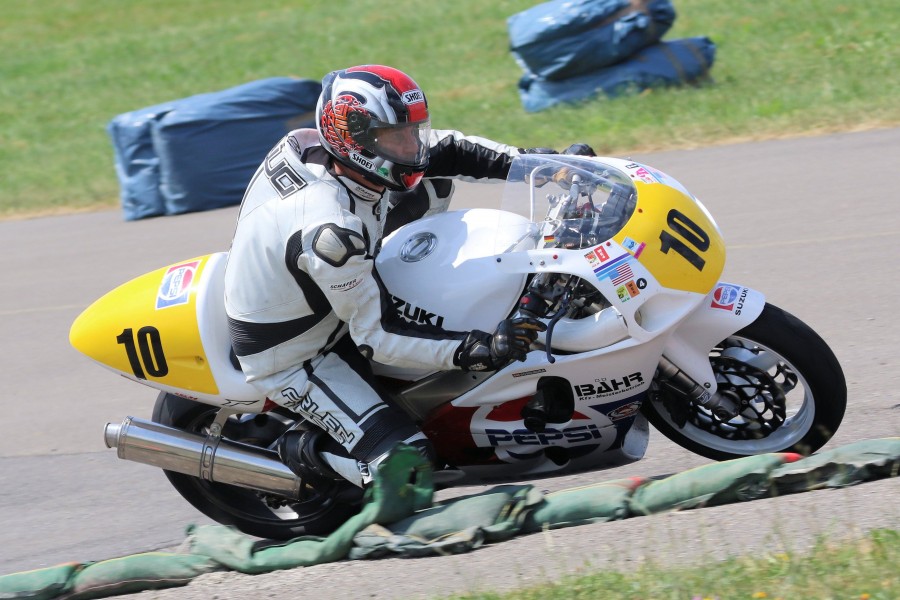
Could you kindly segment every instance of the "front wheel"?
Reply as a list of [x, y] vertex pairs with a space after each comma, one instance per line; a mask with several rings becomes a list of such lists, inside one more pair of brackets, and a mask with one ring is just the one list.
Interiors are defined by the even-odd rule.
[[[302, 501], [295, 501], [241, 487], [212, 482], [196, 477], [164, 469], [166, 476], [179, 493], [196, 508], [217, 522], [234, 526], [242, 532], [259, 537], [274, 539], [288, 539], [304, 535], [327, 535], [359, 510], [359, 506], [342, 502], [326, 494], [313, 493]], [[205, 436], [219, 408], [182, 398], [163, 392], [158, 397], [152, 416], [152, 421]], [[292, 417], [273, 412], [229, 416], [223, 428], [223, 436], [231, 440], [269, 448], [294, 422]]]
[[740, 412], [732, 417], [722, 417], [655, 381], [642, 408], [646, 417], [665, 436], [682, 447], [708, 458], [723, 460], [764, 453], [790, 451], [808, 455], [820, 448], [833, 436], [841, 422], [846, 408], [847, 394], [845, 378], [836, 357], [821, 337], [799, 319], [773, 305], [767, 303], [759, 317], [752, 323], [721, 342], [710, 351], [710, 361], [716, 378], [718, 390]]

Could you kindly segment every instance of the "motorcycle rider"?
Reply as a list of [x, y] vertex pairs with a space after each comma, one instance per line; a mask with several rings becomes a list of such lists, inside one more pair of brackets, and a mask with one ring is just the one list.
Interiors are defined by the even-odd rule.
[[290, 431], [278, 442], [279, 455], [303, 482], [319, 489], [346, 480], [360, 487], [370, 481], [373, 470], [397, 442], [412, 444], [433, 460], [433, 448], [411, 418], [393, 405], [372, 374], [368, 359], [399, 366], [478, 371], [498, 370], [513, 360], [523, 360], [544, 324], [528, 318], [505, 319], [493, 331], [448, 332], [431, 325], [406, 322], [396, 312], [373, 264], [383, 236], [404, 222], [447, 208], [452, 190], [451, 177], [505, 179], [513, 156], [525, 150], [452, 131], [431, 131], [426, 97], [409, 75], [390, 67], [366, 64], [326, 74], [316, 111], [316, 129], [293, 130], [273, 147], [253, 177], [244, 195], [225, 274], [225, 299], [232, 344], [246, 378], [270, 400], [297, 413], [318, 427]]

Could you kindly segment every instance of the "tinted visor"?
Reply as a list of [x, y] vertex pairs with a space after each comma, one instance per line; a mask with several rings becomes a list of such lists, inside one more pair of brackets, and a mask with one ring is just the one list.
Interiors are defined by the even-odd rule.
[[430, 133], [430, 119], [413, 123], [391, 124], [373, 120], [370, 125], [367, 133], [371, 142], [368, 150], [372, 151], [375, 155], [398, 164], [413, 166], [426, 164], [428, 153], [428, 140]]

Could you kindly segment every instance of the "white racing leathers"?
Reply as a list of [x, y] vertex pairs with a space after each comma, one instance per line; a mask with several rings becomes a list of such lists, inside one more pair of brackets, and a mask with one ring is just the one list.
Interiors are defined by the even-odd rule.
[[328, 432], [363, 468], [385, 454], [397, 441], [425, 442], [416, 425], [377, 388], [367, 358], [393, 365], [441, 370], [454, 369], [454, 354], [467, 333], [443, 331], [430, 325], [409, 323], [399, 318], [374, 268], [374, 257], [385, 230], [383, 215], [394, 205], [397, 209], [394, 226], [448, 206], [451, 188], [449, 177], [505, 179], [515, 148], [449, 131], [432, 131], [430, 164], [423, 181], [414, 192], [380, 194], [333, 173], [330, 157], [319, 144], [315, 130], [295, 130], [274, 146], [252, 179], [243, 200], [225, 274], [225, 300], [233, 346], [248, 381], [274, 402], [296, 412]]

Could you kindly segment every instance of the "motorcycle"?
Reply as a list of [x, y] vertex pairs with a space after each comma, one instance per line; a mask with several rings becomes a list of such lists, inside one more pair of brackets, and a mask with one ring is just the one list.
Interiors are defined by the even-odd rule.
[[[826, 443], [838, 428], [846, 408], [846, 384], [839, 362], [822, 338], [797, 318], [766, 301], [761, 291], [720, 279], [726, 259], [723, 237], [711, 214], [681, 183], [655, 168], [628, 160], [558, 155], [517, 156], [498, 195], [499, 207], [447, 211], [406, 224], [386, 236], [375, 262], [400, 318], [457, 331], [492, 330], [504, 317], [526, 315], [542, 319], [547, 326], [523, 362], [514, 362], [496, 372], [433, 372], [372, 364], [377, 378], [432, 441], [439, 459], [433, 478], [441, 486], [519, 480], [608, 468], [642, 459], [647, 448], [651, 425], [674, 443], [715, 461], [775, 451], [813, 452]], [[205, 515], [255, 536], [279, 539], [330, 532], [360, 508], [355, 502], [332, 492], [305, 487], [273, 451], [280, 437], [294, 427], [320, 427], [260, 396], [244, 378], [231, 347], [223, 299], [226, 252], [189, 259], [140, 276], [103, 296], [76, 318], [69, 339], [78, 351], [119, 375], [160, 390], [150, 421], [132, 417], [105, 426], [104, 441], [123, 459], [160, 467], [180, 494]]]

